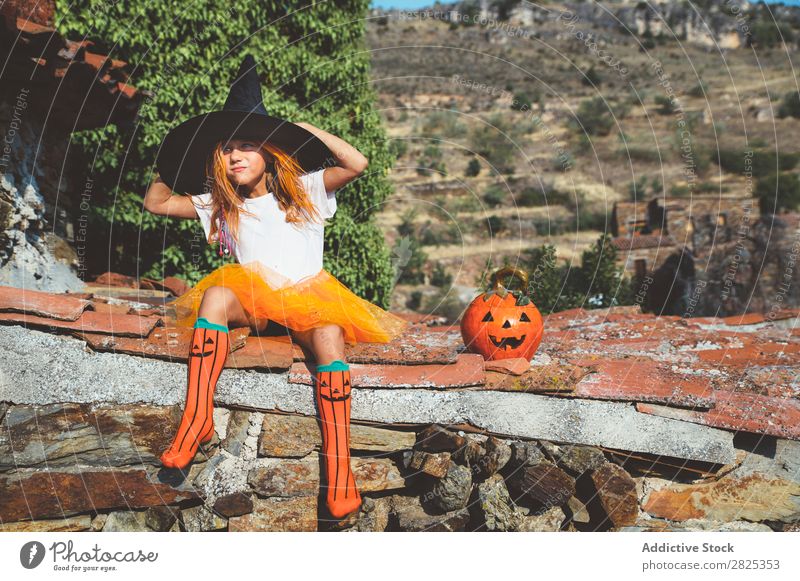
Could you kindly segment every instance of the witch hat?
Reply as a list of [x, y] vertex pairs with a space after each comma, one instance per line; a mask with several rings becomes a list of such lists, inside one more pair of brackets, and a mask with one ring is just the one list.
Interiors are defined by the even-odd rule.
[[205, 113], [188, 119], [168, 132], [163, 141], [156, 159], [156, 166], [161, 178], [173, 191], [195, 195], [209, 191], [205, 176], [206, 161], [217, 142], [237, 138], [250, 138], [259, 143], [268, 141], [280, 147], [287, 153], [293, 156], [306, 173], [334, 164], [335, 157], [327, 146], [312, 133], [291, 122], [269, 115], [264, 107], [260, 83], [255, 67], [255, 59], [248, 54], [243, 60], [222, 110]]

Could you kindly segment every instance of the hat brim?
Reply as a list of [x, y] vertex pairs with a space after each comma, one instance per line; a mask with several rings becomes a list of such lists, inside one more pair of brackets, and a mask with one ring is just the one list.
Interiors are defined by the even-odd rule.
[[240, 111], [215, 111], [191, 118], [172, 129], [165, 137], [156, 159], [156, 167], [163, 181], [175, 192], [196, 195], [205, 193], [205, 163], [215, 144], [222, 140], [245, 137], [275, 144], [294, 157], [306, 173], [335, 164], [336, 158], [325, 144], [309, 131], [291, 122], [265, 114]]

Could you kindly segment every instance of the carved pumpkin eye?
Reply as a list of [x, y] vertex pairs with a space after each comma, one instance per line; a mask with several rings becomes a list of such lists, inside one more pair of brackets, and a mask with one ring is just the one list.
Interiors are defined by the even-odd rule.
[[523, 312], [522, 313], [519, 320], [522, 322], [530, 322], [530, 318], [528, 317], [527, 313]]
[[492, 318], [491, 312], [487, 311], [487, 312], [483, 319], [482, 318], [482, 322], [490, 322], [494, 321], [493, 316]]

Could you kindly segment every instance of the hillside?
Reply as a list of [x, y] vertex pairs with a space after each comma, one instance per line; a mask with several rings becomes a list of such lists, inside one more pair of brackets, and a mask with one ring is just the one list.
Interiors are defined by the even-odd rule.
[[[797, 90], [789, 57], [795, 45], [763, 40], [765, 21], [752, 12], [745, 17], [756, 34], [742, 34], [744, 15], [722, 3], [695, 4], [706, 9], [698, 15], [677, 10], [686, 3], [657, 3], [663, 15], [630, 2], [598, 4], [550, 3], [516, 11], [506, 21], [484, 4], [487, 26], [467, 19], [464, 5], [439, 6], [429, 12], [373, 11], [367, 37], [372, 63], [372, 81], [380, 100], [379, 108], [398, 157], [390, 177], [396, 189], [378, 218], [401, 261], [403, 244], [396, 227], [412, 228], [427, 258], [422, 269], [429, 284], [438, 265], [466, 297], [475, 286], [489, 258], [494, 265], [518, 261], [521, 250], [553, 243], [562, 262], [577, 263], [583, 250], [608, 228], [614, 203], [635, 200], [644, 206], [651, 197], [688, 206], [698, 195], [737, 199], [749, 206], [760, 184], [775, 176], [775, 164], [763, 163], [748, 173], [748, 151], [773, 162], [779, 152], [782, 169], [794, 176], [800, 145], [792, 137], [800, 128], [800, 119], [787, 114], [787, 94]], [[786, 40], [794, 39], [797, 10], [775, 7]], [[436, 285], [401, 284], [394, 298], [399, 307], [415, 289], [433, 295]], [[697, 22], [708, 26], [702, 35]]]

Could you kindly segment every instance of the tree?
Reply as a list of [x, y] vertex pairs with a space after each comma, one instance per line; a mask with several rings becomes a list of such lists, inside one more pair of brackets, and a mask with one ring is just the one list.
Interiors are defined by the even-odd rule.
[[595, 244], [582, 252], [582, 262], [580, 268], [571, 272], [568, 283], [568, 287], [571, 292], [582, 296], [585, 303], [597, 308], [627, 304], [631, 304], [632, 298], [632, 292], [629, 280], [625, 278], [623, 269], [617, 265], [617, 253], [611, 242], [611, 236], [607, 233], [602, 233]]

